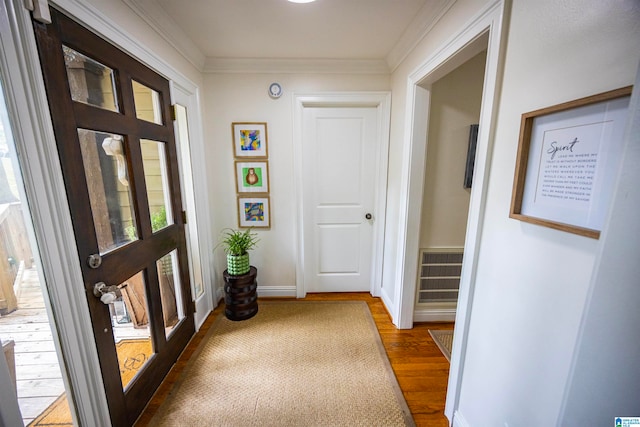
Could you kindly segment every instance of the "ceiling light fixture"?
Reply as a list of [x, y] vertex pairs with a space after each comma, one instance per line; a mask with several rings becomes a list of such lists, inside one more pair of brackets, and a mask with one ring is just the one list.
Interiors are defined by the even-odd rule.
[[288, 0], [289, 2], [296, 3], [310, 3], [316, 0]]

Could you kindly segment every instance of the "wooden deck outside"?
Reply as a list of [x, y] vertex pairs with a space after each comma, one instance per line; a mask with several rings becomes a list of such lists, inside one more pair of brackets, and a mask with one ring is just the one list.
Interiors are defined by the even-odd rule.
[[0, 336], [3, 342], [10, 340], [15, 341], [15, 358], [18, 401], [25, 425], [27, 425], [40, 414], [64, 392], [64, 385], [54, 344], [37, 272], [35, 267], [28, 269], [21, 267], [17, 277], [16, 295], [18, 303], [18, 309], [7, 315], [0, 316]]
[[[54, 344], [51, 330], [37, 271], [34, 267], [28, 269], [21, 268], [16, 278], [16, 295], [18, 303], [18, 309], [9, 314], [0, 317], [0, 337], [3, 343], [12, 339], [15, 343], [15, 358], [18, 401], [25, 426], [27, 426], [55, 401], [65, 390], [60, 366]], [[150, 337], [148, 328], [134, 328], [131, 322], [114, 325], [114, 332], [118, 340]]]

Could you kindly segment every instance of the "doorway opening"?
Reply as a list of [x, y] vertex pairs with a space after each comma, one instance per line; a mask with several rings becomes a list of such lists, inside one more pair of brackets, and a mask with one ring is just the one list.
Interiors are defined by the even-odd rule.
[[487, 53], [474, 170], [464, 246], [464, 257], [461, 268], [459, 293], [455, 317], [456, 326], [453, 341], [445, 413], [450, 422], [455, 423], [455, 414], [459, 401], [474, 290], [474, 279], [477, 268], [478, 256], [487, 192], [491, 150], [501, 64], [503, 29], [507, 13], [505, 1], [497, 0], [487, 5], [412, 73], [408, 77], [408, 102], [410, 106], [405, 125], [405, 132], [409, 137], [408, 147], [403, 160], [404, 179], [400, 218], [400, 246], [398, 251], [396, 277], [398, 284], [395, 297], [397, 314], [393, 322], [400, 328], [412, 328], [414, 319], [418, 262], [420, 218], [413, 213], [421, 211], [428, 125], [425, 119], [429, 116], [430, 96], [429, 86], [485, 49]]
[[454, 322], [460, 283], [473, 174], [473, 169], [485, 71], [486, 44], [485, 49], [427, 87], [431, 94], [422, 207], [420, 231], [418, 278], [414, 322], [443, 321]]
[[11, 379], [11, 384], [1, 384], [2, 387], [13, 387], [24, 426], [59, 425], [73, 426], [72, 406], [66, 398], [68, 387], [67, 373], [56, 335], [57, 328], [54, 322], [43, 273], [40, 264], [38, 247], [35, 241], [30, 209], [26, 196], [4, 93], [0, 84], [0, 339]]

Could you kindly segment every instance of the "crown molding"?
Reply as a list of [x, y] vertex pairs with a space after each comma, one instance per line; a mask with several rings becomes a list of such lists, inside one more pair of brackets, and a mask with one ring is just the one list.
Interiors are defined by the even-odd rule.
[[313, 74], [382, 74], [386, 75], [390, 73], [387, 63], [383, 60], [362, 60], [340, 59], [284, 59], [250, 58], [217, 58], [207, 57], [203, 69], [204, 73], [242, 73]]
[[440, 0], [436, 2], [427, 1], [404, 32], [399, 40], [386, 57], [386, 61], [390, 72], [393, 72], [427, 35], [454, 4], [457, 0]]
[[206, 57], [165, 11], [146, 0], [122, 0], [127, 6], [196, 68], [205, 73], [255, 73], [257, 69], [261, 73], [309, 73], [332, 74], [388, 74], [394, 71], [426, 36], [457, 0], [439, 0], [435, 3], [427, 1], [404, 32], [400, 39], [389, 53], [384, 60], [324, 59], [306, 59], [250, 58], [228, 58]]
[[198, 70], [202, 71], [205, 63], [206, 57], [200, 50], [191, 40], [179, 27], [175, 22], [162, 8], [152, 5], [143, 0], [122, 0], [131, 10], [143, 20], [158, 34], [169, 44]]

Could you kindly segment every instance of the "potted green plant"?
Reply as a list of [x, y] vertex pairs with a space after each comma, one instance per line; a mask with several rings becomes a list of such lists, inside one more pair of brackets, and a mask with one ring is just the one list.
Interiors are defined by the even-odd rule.
[[249, 254], [248, 251], [254, 248], [258, 244], [257, 234], [252, 232], [251, 228], [244, 231], [236, 230], [228, 228], [223, 231], [220, 243], [222, 245], [227, 256], [227, 270], [230, 275], [240, 275], [247, 274], [250, 270]]

